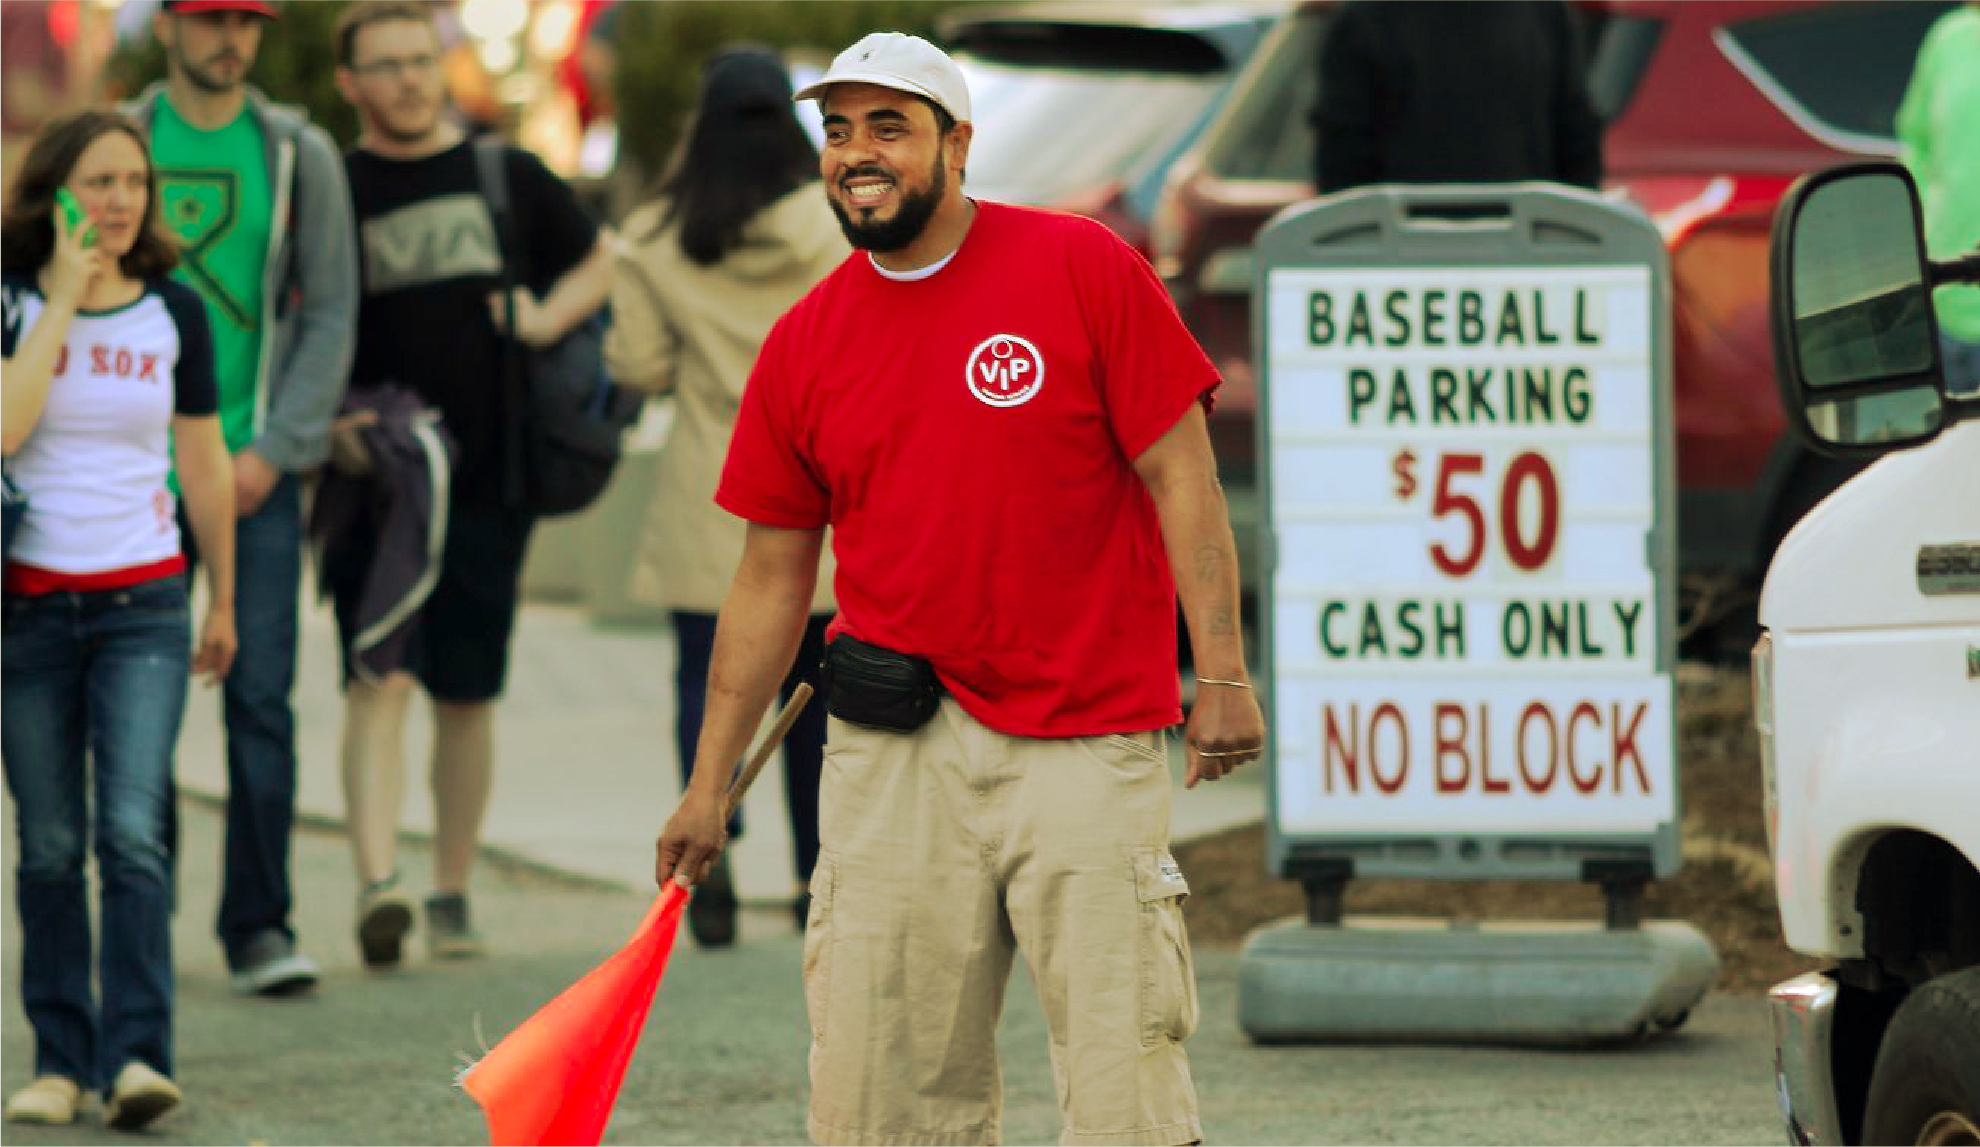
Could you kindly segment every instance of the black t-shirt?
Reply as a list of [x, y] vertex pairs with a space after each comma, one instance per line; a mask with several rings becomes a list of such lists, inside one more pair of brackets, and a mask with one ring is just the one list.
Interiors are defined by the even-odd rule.
[[[346, 156], [359, 240], [363, 288], [352, 384], [366, 386], [394, 380], [438, 408], [460, 447], [453, 496], [469, 505], [499, 504], [503, 412], [499, 340], [487, 299], [500, 285], [501, 258], [492, 216], [480, 192], [472, 143], [464, 143], [416, 161], [390, 159], [359, 149]], [[529, 152], [510, 147], [507, 162], [519, 282], [541, 297], [592, 250], [599, 232], [568, 187]]]

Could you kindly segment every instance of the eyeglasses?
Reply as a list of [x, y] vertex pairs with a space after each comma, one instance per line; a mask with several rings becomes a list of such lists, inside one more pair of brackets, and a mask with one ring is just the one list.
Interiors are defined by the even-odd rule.
[[429, 53], [405, 58], [388, 58], [352, 65], [350, 71], [364, 78], [395, 78], [402, 74], [422, 75], [430, 73], [437, 67], [439, 60]]

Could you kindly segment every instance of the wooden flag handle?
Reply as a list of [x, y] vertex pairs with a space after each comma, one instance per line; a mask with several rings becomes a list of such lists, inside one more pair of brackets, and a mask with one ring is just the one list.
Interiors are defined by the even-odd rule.
[[784, 738], [813, 694], [811, 685], [800, 681], [767, 735], [743, 767], [726, 794], [724, 802], [724, 822], [732, 818], [747, 791], [757, 778], [771, 755]]

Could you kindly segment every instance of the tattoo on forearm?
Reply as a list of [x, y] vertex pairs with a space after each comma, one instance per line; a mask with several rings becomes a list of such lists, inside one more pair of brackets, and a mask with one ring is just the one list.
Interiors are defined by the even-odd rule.
[[1203, 545], [1198, 548], [1195, 557], [1195, 574], [1198, 585], [1209, 587], [1215, 587], [1221, 584], [1228, 557], [1221, 548], [1215, 545]]
[[[1195, 555], [1195, 578], [1199, 587], [1215, 592], [1224, 590], [1229, 584], [1229, 572], [1234, 563], [1233, 555], [1221, 546], [1207, 544], [1199, 547]], [[1226, 636], [1237, 632], [1235, 612], [1226, 603], [1219, 601], [1214, 603], [1204, 619], [1209, 635]]]

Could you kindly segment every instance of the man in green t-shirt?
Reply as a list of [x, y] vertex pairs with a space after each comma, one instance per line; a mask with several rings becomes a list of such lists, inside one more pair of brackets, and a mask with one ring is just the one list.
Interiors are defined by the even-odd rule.
[[301, 475], [325, 459], [329, 429], [348, 377], [357, 299], [356, 253], [343, 163], [329, 137], [297, 111], [274, 105], [245, 82], [276, 6], [266, 0], [166, 0], [153, 22], [167, 59], [167, 78], [124, 109], [150, 130], [163, 218], [185, 244], [178, 275], [204, 297], [213, 333], [223, 431], [235, 468], [238, 655], [224, 684], [229, 788], [219, 930], [237, 991], [279, 996], [308, 989], [318, 981], [317, 966], [295, 949], [288, 868], [296, 784], [293, 692], [302, 553]]
[[[1935, 259], [1951, 259], [1980, 249], [1980, 4], [1970, 1], [1943, 14], [1922, 41], [1909, 85], [1896, 117], [1896, 131], [1904, 146], [1904, 159], [1919, 184], [1929, 256]], [[1980, 292], [1950, 285], [1935, 292], [1948, 387], [1956, 392], [1980, 389]]]
[[274, 207], [263, 136], [241, 100], [233, 119], [211, 130], [188, 122], [175, 106], [169, 90], [157, 107], [151, 130], [152, 151], [161, 181], [161, 214], [183, 243], [181, 264], [174, 275], [197, 289], [207, 304], [213, 332], [223, 431], [231, 453], [249, 448], [255, 433], [264, 304], [262, 285]]

